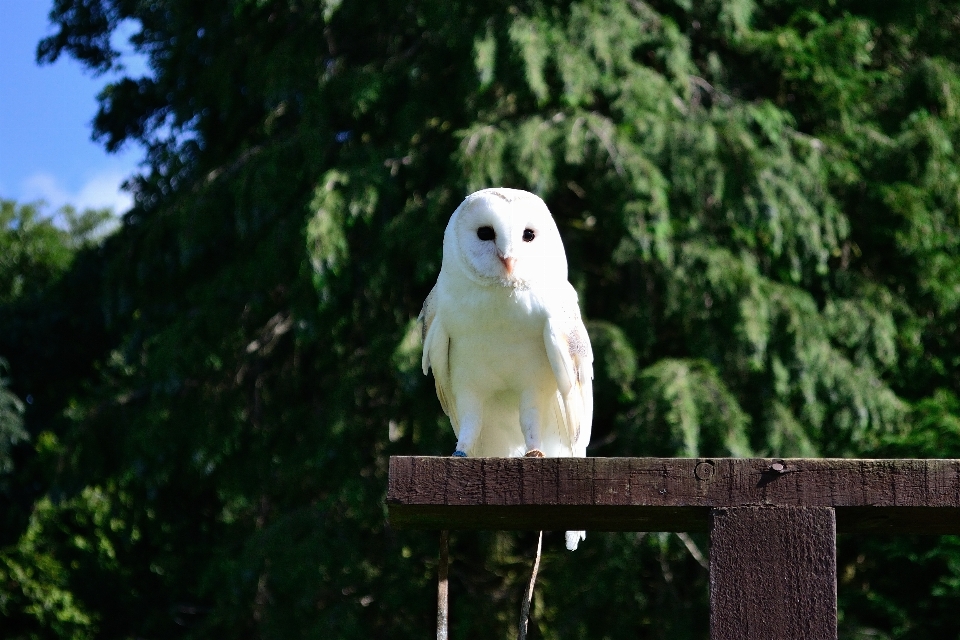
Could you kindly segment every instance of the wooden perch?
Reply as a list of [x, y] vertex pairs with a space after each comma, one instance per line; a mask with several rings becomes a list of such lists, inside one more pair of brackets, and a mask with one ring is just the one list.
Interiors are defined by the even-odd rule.
[[582, 458], [489, 458], [391, 457], [387, 503], [391, 525], [396, 528], [451, 529], [654, 531], [709, 531], [712, 507], [829, 507], [835, 509], [837, 529], [841, 532], [866, 532], [960, 534], [960, 460], [766, 459]]
[[759, 459], [569, 458], [481, 458], [391, 457], [387, 503], [391, 525], [397, 528], [440, 529], [568, 530], [710, 532], [710, 636], [712, 640], [837, 639], [836, 532], [960, 534], [960, 460]]

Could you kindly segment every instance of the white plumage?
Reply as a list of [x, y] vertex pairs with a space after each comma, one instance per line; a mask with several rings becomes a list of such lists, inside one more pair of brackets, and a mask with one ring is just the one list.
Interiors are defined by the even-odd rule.
[[[592, 349], [579, 311], [577, 294], [568, 281], [566, 257], [556, 224], [543, 201], [531, 192], [496, 187], [470, 194], [452, 215], [444, 234], [442, 267], [436, 284], [427, 298], [421, 313], [424, 375], [432, 368], [438, 397], [458, 437], [455, 456], [584, 456], [590, 437], [592, 418]], [[567, 548], [575, 549], [584, 532], [567, 532]]]

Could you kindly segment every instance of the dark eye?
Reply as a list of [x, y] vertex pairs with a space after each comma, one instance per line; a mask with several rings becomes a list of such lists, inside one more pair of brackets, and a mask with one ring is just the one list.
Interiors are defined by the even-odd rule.
[[477, 229], [477, 236], [480, 240], [485, 241], [489, 241], [495, 239], [495, 233], [493, 228], [489, 226], [484, 226]]
[[524, 242], [530, 242], [534, 240], [536, 236], [535, 232], [530, 228], [524, 230], [522, 237]]

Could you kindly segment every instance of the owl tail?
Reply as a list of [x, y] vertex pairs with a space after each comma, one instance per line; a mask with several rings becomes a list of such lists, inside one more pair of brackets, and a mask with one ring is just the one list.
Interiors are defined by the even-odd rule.
[[585, 540], [585, 531], [567, 531], [565, 535], [567, 549], [572, 551], [577, 549], [578, 545], [581, 540]]

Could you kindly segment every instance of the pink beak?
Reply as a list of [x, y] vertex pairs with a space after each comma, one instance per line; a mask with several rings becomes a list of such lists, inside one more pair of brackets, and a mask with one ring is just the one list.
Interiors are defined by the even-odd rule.
[[498, 256], [500, 260], [504, 266], [507, 274], [512, 275], [516, 260], [515, 258], [511, 257]]

